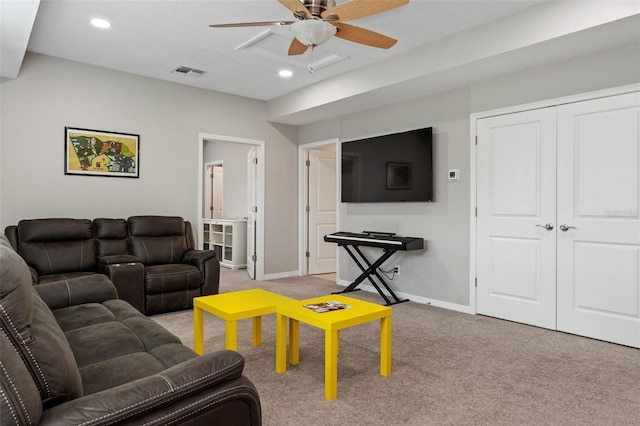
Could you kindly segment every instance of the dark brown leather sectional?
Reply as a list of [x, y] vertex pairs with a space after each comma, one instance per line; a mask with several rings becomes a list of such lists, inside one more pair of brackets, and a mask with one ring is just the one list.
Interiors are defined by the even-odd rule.
[[[117, 296], [115, 287], [106, 276], [98, 273], [82, 274], [98, 267], [98, 259], [93, 257], [92, 221], [54, 220], [48, 233], [38, 227], [40, 234], [28, 224], [18, 230], [24, 238], [20, 246], [40, 277], [49, 276], [50, 280], [33, 286], [30, 268], [14, 250], [5, 236], [0, 235], [0, 425], [198, 425], [261, 426], [261, 406], [256, 388], [243, 374], [244, 358], [236, 352], [226, 350], [198, 356], [175, 336]], [[150, 256], [139, 260], [148, 264], [164, 260], [154, 243], [155, 233], [131, 221], [134, 231], [151, 232], [133, 243]], [[41, 238], [41, 248], [35, 242], [35, 237], [51, 236], [65, 233], [73, 243], [68, 248], [65, 242]], [[177, 262], [190, 252], [182, 246], [171, 250]], [[162, 238], [180, 244], [180, 235]], [[155, 286], [157, 270], [147, 280]], [[52, 274], [60, 274], [67, 277], [58, 281], [53, 280]], [[165, 222], [150, 220], [166, 230]], [[50, 253], [49, 261], [42, 257]], [[190, 296], [194, 291], [182, 291]]]
[[93, 220], [85, 219], [55, 218], [21, 220], [18, 224], [6, 228], [5, 233], [14, 249], [25, 260], [31, 271], [33, 283], [39, 285], [45, 283], [95, 274], [105, 274], [114, 284], [120, 298], [128, 302], [141, 312], [149, 315], [171, 311], [191, 308], [193, 297], [218, 294], [220, 265], [213, 250], [196, 250], [191, 224], [180, 217], [170, 216], [134, 216], [127, 219], [98, 218]]

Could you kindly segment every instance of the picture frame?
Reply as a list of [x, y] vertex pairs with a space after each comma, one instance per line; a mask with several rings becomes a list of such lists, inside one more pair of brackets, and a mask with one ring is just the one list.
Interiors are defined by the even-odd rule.
[[412, 189], [412, 163], [387, 162], [386, 164], [387, 168], [386, 173], [386, 187], [388, 190], [403, 189]]
[[75, 175], [117, 177], [139, 178], [139, 169], [140, 139], [139, 135], [135, 134], [70, 127], [65, 127], [65, 146], [64, 150], [65, 162], [64, 175]]

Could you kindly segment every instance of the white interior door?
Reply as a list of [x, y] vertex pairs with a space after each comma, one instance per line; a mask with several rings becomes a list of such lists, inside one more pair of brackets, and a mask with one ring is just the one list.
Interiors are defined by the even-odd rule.
[[203, 180], [204, 182], [204, 196], [202, 217], [208, 219], [213, 219], [213, 164], [205, 164], [205, 172]]
[[640, 217], [639, 213], [640, 175], [640, 93], [635, 93], [558, 106], [558, 138], [563, 141], [558, 150], [558, 330], [632, 346], [640, 347]]
[[556, 327], [556, 220], [556, 118], [555, 107], [477, 120], [477, 291], [476, 300], [478, 313], [552, 329]]
[[324, 235], [336, 232], [337, 200], [336, 155], [335, 151], [315, 150], [308, 150], [308, 253], [308, 274], [332, 273], [336, 271], [336, 244], [324, 242]]
[[205, 166], [204, 187], [203, 218], [211, 219], [223, 217], [223, 164], [207, 163]]
[[223, 191], [224, 185], [223, 176], [224, 174], [222, 165], [214, 165], [212, 173], [212, 204], [211, 208], [212, 214], [212, 218], [216, 219], [220, 219], [224, 217], [223, 208]]
[[246, 256], [247, 272], [252, 279], [255, 279], [256, 271], [256, 235], [257, 207], [258, 202], [257, 189], [258, 164], [257, 147], [251, 147], [248, 152], [247, 157], [247, 245]]

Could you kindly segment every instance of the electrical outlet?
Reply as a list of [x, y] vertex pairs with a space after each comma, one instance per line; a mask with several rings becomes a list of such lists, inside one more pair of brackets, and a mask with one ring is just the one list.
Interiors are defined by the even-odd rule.
[[400, 275], [400, 266], [398, 265], [396, 265], [393, 270], [396, 275]]

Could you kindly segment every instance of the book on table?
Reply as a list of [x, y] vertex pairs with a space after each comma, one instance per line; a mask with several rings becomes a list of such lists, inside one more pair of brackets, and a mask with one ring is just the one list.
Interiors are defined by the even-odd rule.
[[335, 301], [327, 301], [325, 302], [319, 302], [319, 303], [303, 305], [304, 307], [312, 310], [316, 312], [321, 313], [333, 311], [338, 310], [351, 308], [351, 305], [348, 305], [341, 302]]

